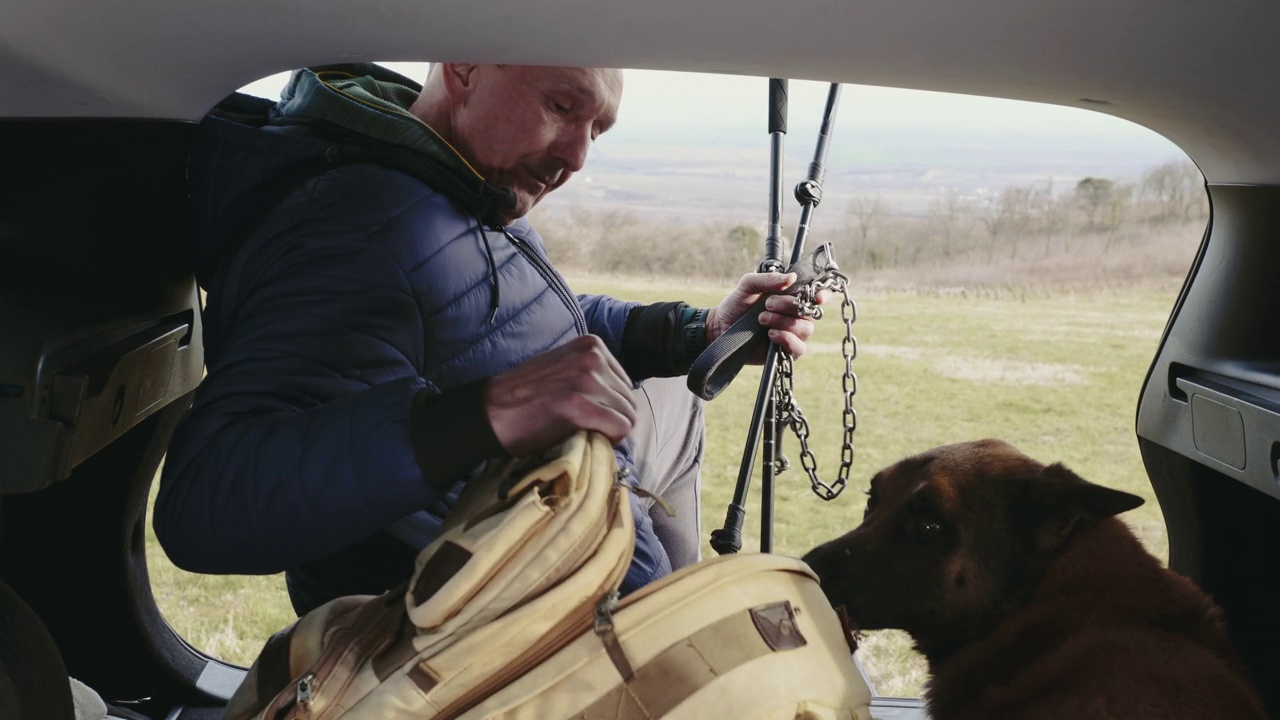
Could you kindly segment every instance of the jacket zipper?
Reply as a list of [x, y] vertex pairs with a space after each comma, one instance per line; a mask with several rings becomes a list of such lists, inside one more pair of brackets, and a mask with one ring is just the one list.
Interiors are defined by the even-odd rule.
[[526, 259], [530, 261], [570, 310], [574, 318], [576, 327], [581, 335], [589, 334], [585, 317], [578, 302], [576, 297], [550, 265], [526, 242], [503, 228], [498, 228]]

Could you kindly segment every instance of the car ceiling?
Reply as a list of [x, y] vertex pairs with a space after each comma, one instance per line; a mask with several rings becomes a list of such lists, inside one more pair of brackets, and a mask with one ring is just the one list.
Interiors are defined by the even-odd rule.
[[604, 3], [599, 0], [497, 0], [447, 3], [418, 0], [311, 0], [304, 2], [115, 0], [106, 4], [71, 0], [5, 0], [0, 21], [0, 117], [119, 117], [195, 119], [224, 95], [252, 81], [299, 65], [355, 61], [466, 61], [572, 65], [711, 72], [909, 88], [1045, 102], [1105, 112], [1148, 127], [1182, 147], [1212, 183], [1280, 183], [1280, 132], [1273, 131], [1280, 106], [1279, 2], [1275, 0], [1072, 0], [1066, 3], [1031, 0], [636, 0]]

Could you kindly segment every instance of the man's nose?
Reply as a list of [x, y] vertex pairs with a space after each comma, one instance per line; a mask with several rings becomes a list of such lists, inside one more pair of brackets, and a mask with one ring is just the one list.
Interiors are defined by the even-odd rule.
[[584, 166], [592, 141], [590, 127], [583, 127], [576, 125], [565, 126], [557, 141], [556, 154], [570, 172], [578, 172]]

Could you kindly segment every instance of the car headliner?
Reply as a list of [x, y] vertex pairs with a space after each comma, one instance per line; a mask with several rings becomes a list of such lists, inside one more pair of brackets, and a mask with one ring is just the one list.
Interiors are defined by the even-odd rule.
[[1179, 145], [1213, 183], [1275, 183], [1280, 181], [1280, 91], [1279, 1], [1271, 0], [1079, 0], [1045, 2], [1034, 0], [805, 0], [648, 0], [604, 3], [599, 0], [498, 0], [442, 3], [419, 0], [312, 0], [302, 3], [219, 0], [205, 2], [5, 0], [0, 23], [0, 117], [118, 117], [195, 119], [224, 95], [256, 79], [296, 66], [351, 61], [487, 61], [712, 72], [910, 88], [1035, 101], [1102, 111], [1148, 127]]

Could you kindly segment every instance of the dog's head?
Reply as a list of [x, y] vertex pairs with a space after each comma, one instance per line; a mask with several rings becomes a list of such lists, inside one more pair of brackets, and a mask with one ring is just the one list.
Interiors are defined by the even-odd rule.
[[1051, 558], [1084, 525], [1139, 506], [1142, 498], [1089, 483], [1060, 464], [1044, 466], [1003, 441], [989, 439], [938, 447], [898, 462], [872, 478], [863, 520], [856, 529], [809, 552], [803, 559], [816, 571], [833, 606], [843, 606], [854, 624], [864, 630], [891, 628], [907, 630], [925, 655], [941, 654], [989, 633], [1006, 613], [1033, 592]]

